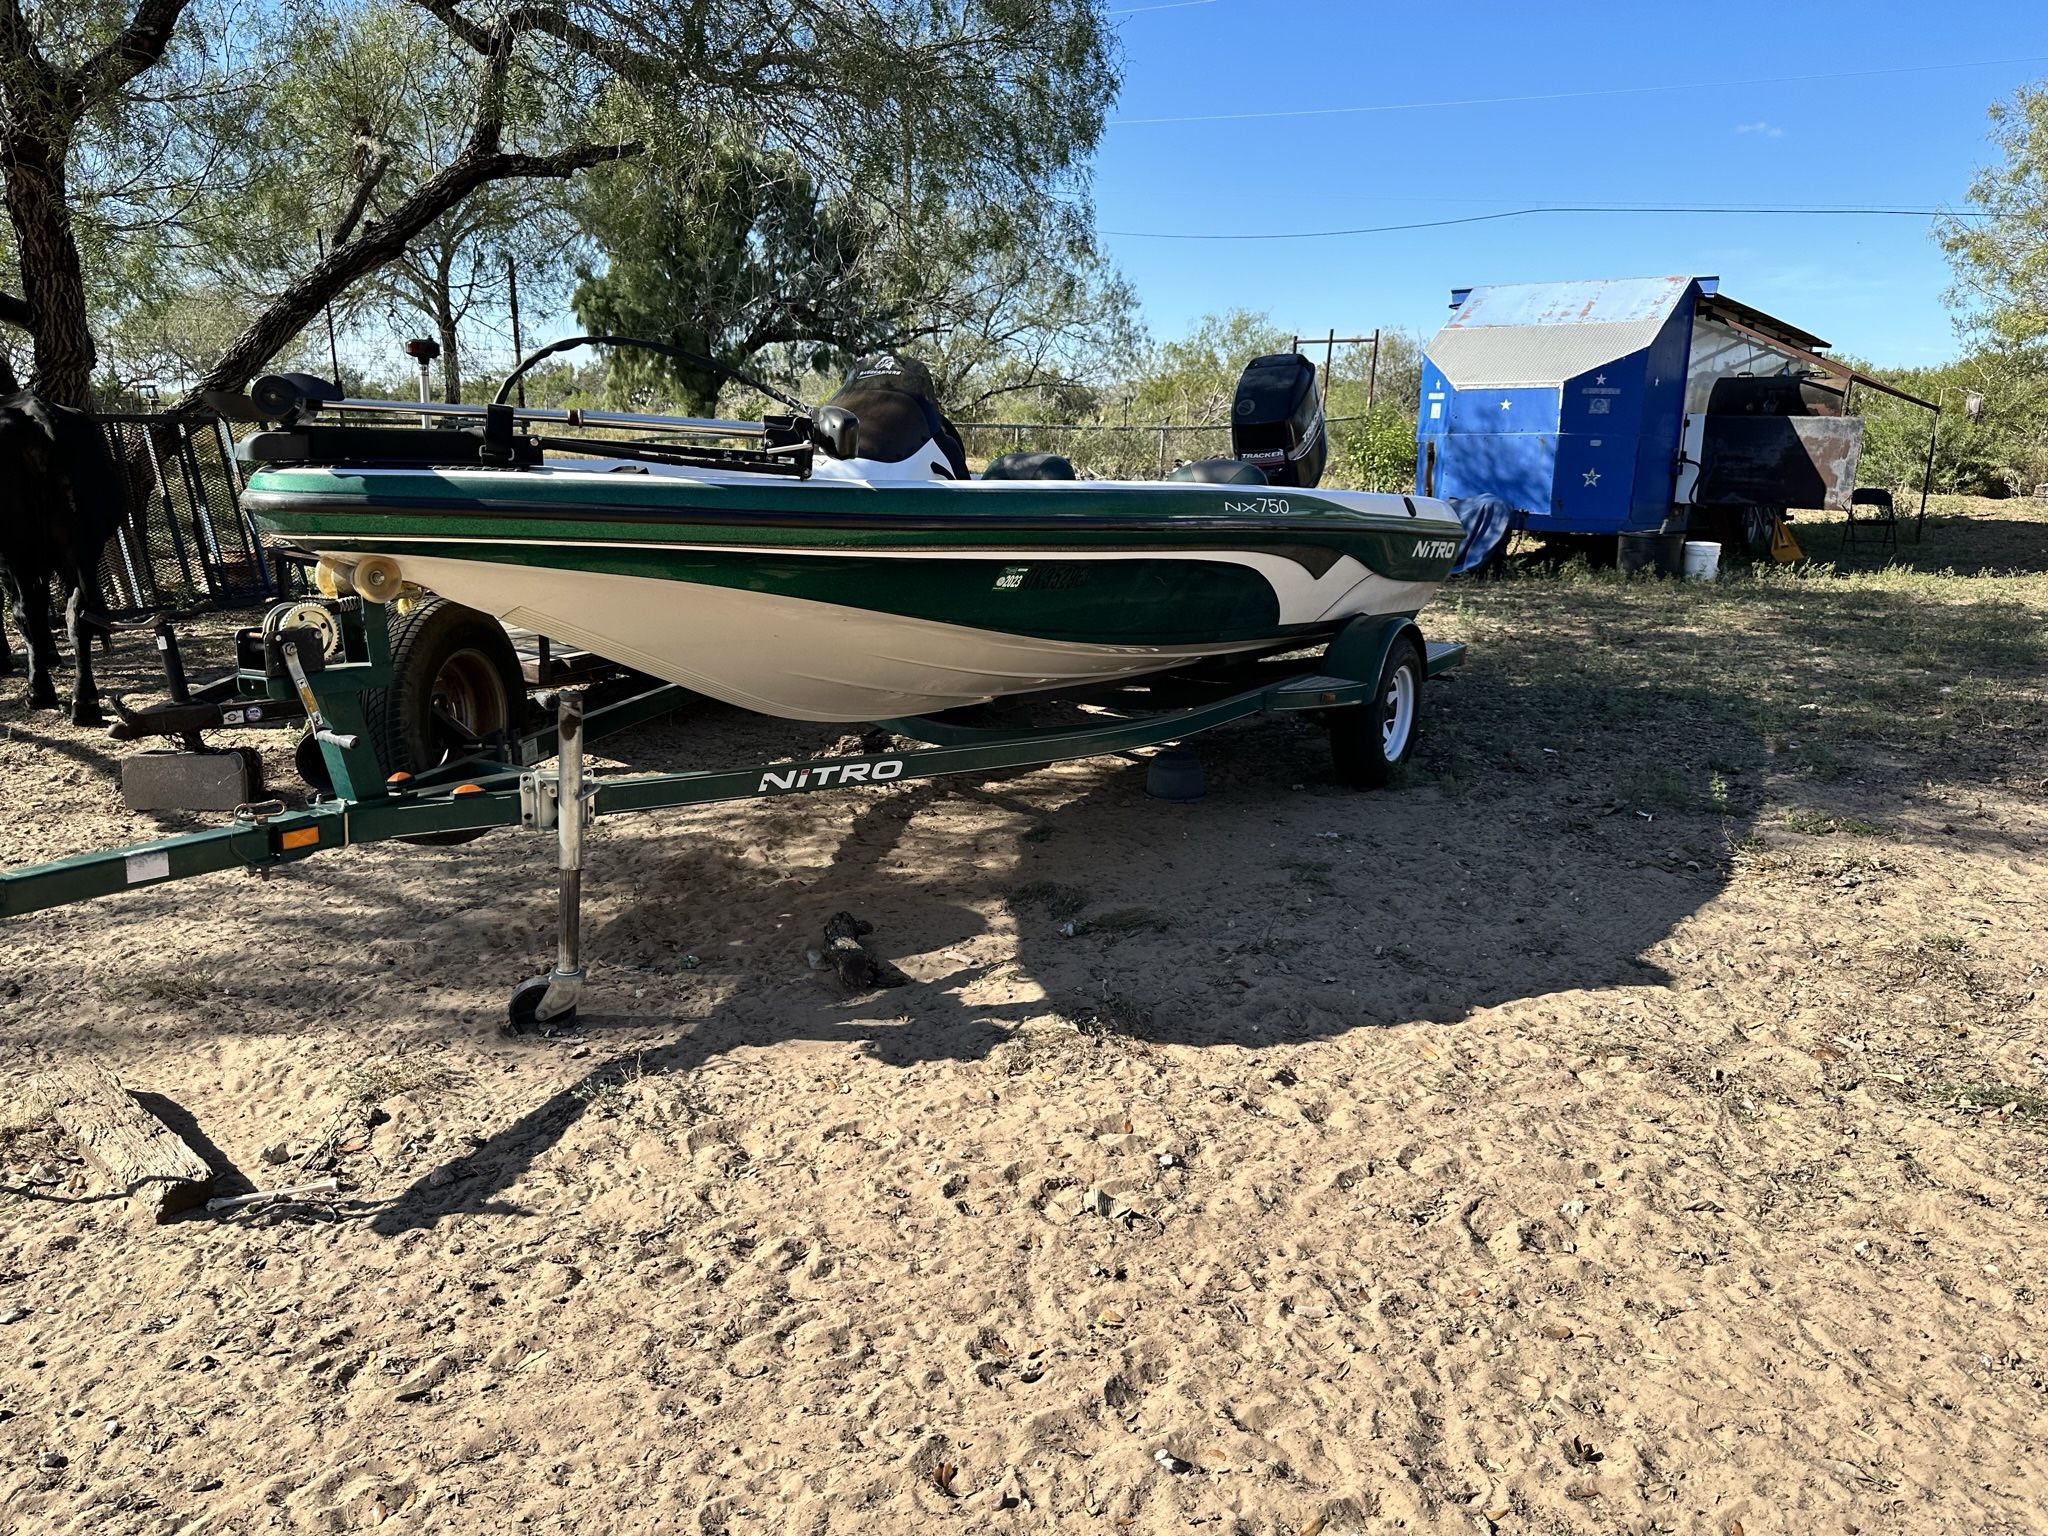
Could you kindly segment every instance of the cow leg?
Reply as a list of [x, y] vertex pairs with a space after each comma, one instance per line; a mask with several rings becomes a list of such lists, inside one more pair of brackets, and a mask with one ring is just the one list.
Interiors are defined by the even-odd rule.
[[11, 675], [14, 669], [13, 658], [7, 635], [6, 611], [11, 605], [9, 594], [11, 582], [4, 571], [0, 571], [0, 677]]
[[50, 630], [49, 593], [47, 581], [31, 577], [25, 581], [16, 575], [10, 597], [15, 622], [28, 656], [28, 688], [26, 702], [29, 708], [59, 708], [60, 704], [51, 676], [56, 644]]
[[[97, 611], [89, 609], [84, 618], [85, 632], [89, 639], [97, 639], [102, 652], [110, 652], [112, 647], [113, 629], [111, 622]], [[85, 590], [67, 575], [59, 582], [64, 601], [68, 604], [75, 593]]]
[[77, 726], [99, 726], [105, 723], [92, 666], [91, 643], [94, 630], [98, 627], [86, 610], [86, 585], [74, 577], [67, 582], [69, 592], [65, 608], [66, 627], [73, 650], [76, 672], [71, 713], [72, 723]]
[[[13, 610], [24, 643], [31, 652], [31, 676], [35, 670], [34, 662], [39, 660], [43, 671], [53, 673], [63, 666], [53, 626], [54, 609], [49, 601], [48, 577], [36, 586], [32, 600], [26, 588], [17, 587], [14, 593], [15, 606]], [[29, 610], [22, 605], [30, 601], [38, 605], [31, 611], [42, 616], [39, 629], [30, 627]]]

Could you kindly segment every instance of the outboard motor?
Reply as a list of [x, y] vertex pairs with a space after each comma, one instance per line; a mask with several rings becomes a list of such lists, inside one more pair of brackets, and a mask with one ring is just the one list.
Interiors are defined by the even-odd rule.
[[1261, 469], [1271, 485], [1310, 488], [1318, 484], [1327, 462], [1328, 444], [1323, 407], [1312, 362], [1296, 352], [1257, 357], [1243, 369], [1236, 391], [1230, 424], [1233, 456]]
[[855, 362], [844, 383], [818, 415], [819, 422], [848, 413], [857, 418], [856, 457], [844, 462], [862, 478], [896, 480], [969, 479], [969, 472], [961, 440], [938, 406], [929, 370], [917, 359], [882, 353]]

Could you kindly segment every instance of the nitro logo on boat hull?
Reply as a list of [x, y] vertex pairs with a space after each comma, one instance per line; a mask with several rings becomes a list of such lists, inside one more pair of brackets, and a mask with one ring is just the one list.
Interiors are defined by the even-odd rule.
[[1414, 554], [1418, 559], [1440, 559], [1454, 557], [1457, 547], [1457, 541], [1451, 539], [1419, 540], [1414, 546]]
[[765, 770], [756, 789], [759, 794], [813, 790], [859, 783], [880, 783], [900, 778], [906, 765], [898, 758], [871, 762], [830, 763], [804, 766], [794, 765], [785, 770]]

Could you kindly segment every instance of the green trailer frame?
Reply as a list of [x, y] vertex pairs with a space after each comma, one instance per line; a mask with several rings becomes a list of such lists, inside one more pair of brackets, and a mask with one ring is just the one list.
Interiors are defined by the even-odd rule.
[[1395, 645], [1412, 637], [1432, 678], [1462, 662], [1463, 645], [1425, 642], [1411, 616], [1360, 617], [1339, 632], [1310, 671], [1298, 659], [1262, 662], [1216, 677], [1172, 673], [1090, 693], [1099, 712], [1086, 723], [1016, 731], [930, 717], [878, 722], [890, 734], [926, 744], [899, 751], [754, 763], [728, 768], [585, 778], [584, 745], [669, 713], [692, 696], [675, 685], [661, 685], [585, 713], [580, 693], [561, 694], [553, 720], [518, 737], [503, 756], [474, 756], [414, 775], [385, 775], [372, 747], [363, 693], [392, 683], [387, 616], [379, 606], [348, 598], [328, 605], [341, 621], [337, 658], [324, 658], [310, 630], [271, 631], [281, 668], [239, 674], [243, 692], [252, 697], [297, 697], [331, 780], [332, 792], [297, 810], [273, 801], [240, 808], [227, 826], [0, 872], [0, 918], [224, 870], [268, 871], [338, 848], [393, 839], [442, 839], [504, 827], [556, 832], [562, 930], [555, 969], [513, 993], [515, 1023], [559, 1021], [572, 1014], [581, 993], [580, 900], [583, 830], [595, 817], [1040, 765], [1161, 745], [1262, 713], [1311, 712], [1333, 718], [1374, 698]]

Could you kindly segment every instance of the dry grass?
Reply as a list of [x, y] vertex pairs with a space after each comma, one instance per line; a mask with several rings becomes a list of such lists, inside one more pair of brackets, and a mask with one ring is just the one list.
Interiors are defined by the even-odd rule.
[[412, 1048], [368, 1057], [343, 1070], [339, 1084], [343, 1100], [354, 1105], [375, 1106], [408, 1093], [448, 1086], [457, 1079], [458, 1073], [443, 1052], [428, 1048]]
[[[1873, 754], [1917, 748], [1996, 773], [2012, 767], [2048, 723], [2039, 679], [2048, 671], [2048, 503], [1951, 501], [1929, 519], [1921, 544], [1905, 543], [1897, 560], [1862, 566], [1825, 560], [1800, 568], [1733, 569], [1712, 585], [1633, 579], [1580, 566], [1456, 588], [1431, 613], [1431, 632], [1472, 643], [1472, 666], [1499, 671], [1526, 704], [1531, 689], [1542, 697], [1543, 739], [1527, 742], [1502, 713], [1464, 714], [1437, 735], [1421, 765], [1423, 778], [1468, 779], [1474, 742], [1513, 771], [1543, 771], [1542, 760], [1598, 743], [1619, 805], [1645, 809], [1733, 808], [1740, 777], [1766, 768], [1818, 785], [1864, 776]], [[1809, 552], [1833, 557], [1834, 530], [1800, 523]], [[1878, 836], [1883, 828], [1839, 819], [1831, 830]]]

